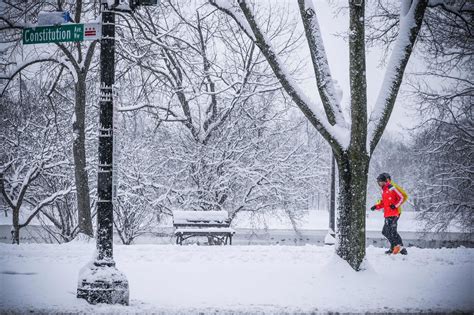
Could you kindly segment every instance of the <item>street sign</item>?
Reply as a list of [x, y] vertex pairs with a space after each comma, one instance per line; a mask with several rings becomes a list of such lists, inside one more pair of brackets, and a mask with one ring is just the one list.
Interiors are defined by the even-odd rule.
[[101, 23], [87, 23], [85, 24], [66, 24], [54, 26], [41, 26], [30, 28], [25, 28], [23, 31], [23, 44], [37, 44], [63, 42], [74, 42], [86, 40], [96, 40], [101, 38]]
[[45, 26], [30, 28], [25, 28], [23, 31], [23, 44], [38, 44], [47, 43], [68, 42], [72, 42], [83, 41], [84, 37], [84, 24], [63, 24], [65, 25], [53, 26]]

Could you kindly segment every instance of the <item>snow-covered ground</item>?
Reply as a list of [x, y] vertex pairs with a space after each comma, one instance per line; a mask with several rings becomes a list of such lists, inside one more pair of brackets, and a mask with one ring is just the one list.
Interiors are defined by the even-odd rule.
[[410, 248], [408, 256], [386, 256], [381, 248], [369, 247], [367, 251], [367, 270], [356, 273], [335, 255], [333, 246], [228, 246], [224, 247], [153, 245], [115, 246], [115, 259], [118, 269], [125, 273], [130, 283], [130, 306], [91, 305], [75, 297], [79, 270], [91, 259], [95, 244], [70, 243], [61, 245], [44, 244], [0, 245], [0, 313], [11, 311], [22, 313], [33, 311], [47, 312], [114, 313], [194, 314], [259, 313], [271, 314], [300, 312], [365, 312], [474, 311], [474, 300], [473, 295], [474, 249], [461, 248], [453, 249], [426, 249]]

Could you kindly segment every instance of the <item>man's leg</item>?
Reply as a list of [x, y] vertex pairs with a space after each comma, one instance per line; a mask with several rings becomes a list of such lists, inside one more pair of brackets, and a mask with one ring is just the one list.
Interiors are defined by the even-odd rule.
[[392, 230], [391, 225], [392, 222], [391, 217], [387, 217], [386, 219], [385, 217], [385, 222], [383, 227], [382, 234], [387, 238], [390, 243], [390, 250], [386, 251], [387, 254], [392, 252], [395, 245], [392, 235], [393, 234]]
[[[398, 217], [391, 217], [390, 227], [392, 243], [393, 245], [394, 243], [393, 254], [397, 254], [402, 251], [403, 244], [402, 240], [397, 230], [398, 224]], [[401, 254], [406, 254], [406, 250], [403, 250], [405, 251]]]
[[397, 230], [397, 226], [395, 226], [394, 231], [394, 235], [396, 242], [397, 245], [399, 245], [403, 246], [403, 242], [402, 239]]
[[396, 217], [396, 220], [397, 224], [395, 224], [394, 229], [395, 236], [395, 240], [397, 245], [400, 245], [399, 250], [400, 248], [400, 254], [405, 255], [407, 255], [407, 251], [406, 248], [403, 247], [403, 242], [401, 237], [397, 230], [398, 228], [398, 221], [399, 217]]

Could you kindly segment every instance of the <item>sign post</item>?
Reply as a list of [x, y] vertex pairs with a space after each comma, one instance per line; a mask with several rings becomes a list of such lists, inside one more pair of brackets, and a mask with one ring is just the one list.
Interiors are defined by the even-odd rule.
[[113, 156], [113, 134], [114, 126], [113, 86], [115, 79], [115, 11], [132, 13], [137, 7], [144, 5], [156, 5], [159, 0], [129, 0], [130, 9], [123, 11], [119, 10], [120, 0], [114, 0], [114, 4], [110, 5], [108, 0], [101, 0], [101, 23], [78, 24], [74, 23], [60, 24], [64, 21], [70, 22], [69, 14], [55, 12], [43, 14], [42, 19], [44, 23], [59, 24], [50, 26], [39, 26], [23, 29], [23, 44], [36, 44], [66, 42], [76, 42], [100, 39], [101, 46], [100, 55], [100, 82], [98, 168], [97, 203], [97, 215], [96, 258], [80, 270], [77, 292], [77, 298], [82, 298], [92, 304], [103, 303], [129, 305], [129, 287], [127, 277], [116, 268], [113, 256], [113, 229], [114, 225], [113, 216]]
[[[79, 277], [77, 293], [77, 298], [82, 298], [92, 304], [103, 303], [129, 305], [129, 288], [128, 281], [125, 275], [115, 267], [115, 262], [113, 258], [113, 151], [113, 91], [115, 63], [115, 14], [108, 6], [108, 2], [102, 0], [102, 31], [100, 57], [100, 90], [99, 113], [98, 174], [98, 182], [97, 189], [98, 193], [97, 210], [96, 256], [93, 262], [82, 269]], [[87, 31], [93, 34], [93, 29]]]

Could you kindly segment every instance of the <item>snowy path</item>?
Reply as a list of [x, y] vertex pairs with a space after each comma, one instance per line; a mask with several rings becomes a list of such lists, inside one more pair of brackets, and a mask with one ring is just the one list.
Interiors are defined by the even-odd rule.
[[31, 310], [49, 312], [114, 313], [161, 313], [165, 314], [228, 313], [275, 313], [344, 311], [361, 312], [418, 311], [474, 311], [474, 249], [409, 249], [409, 256], [385, 256], [381, 248], [368, 248], [368, 270], [356, 274], [343, 262], [334, 256], [332, 247], [308, 246], [230, 246], [226, 247], [149, 245], [115, 246], [115, 258], [118, 268], [126, 274], [130, 283], [131, 305], [127, 307], [102, 305], [93, 306], [75, 298], [76, 283], [78, 271], [92, 256], [94, 244], [76, 244], [59, 245], [27, 244], [19, 246], [0, 244], [0, 311], [26, 312]]

